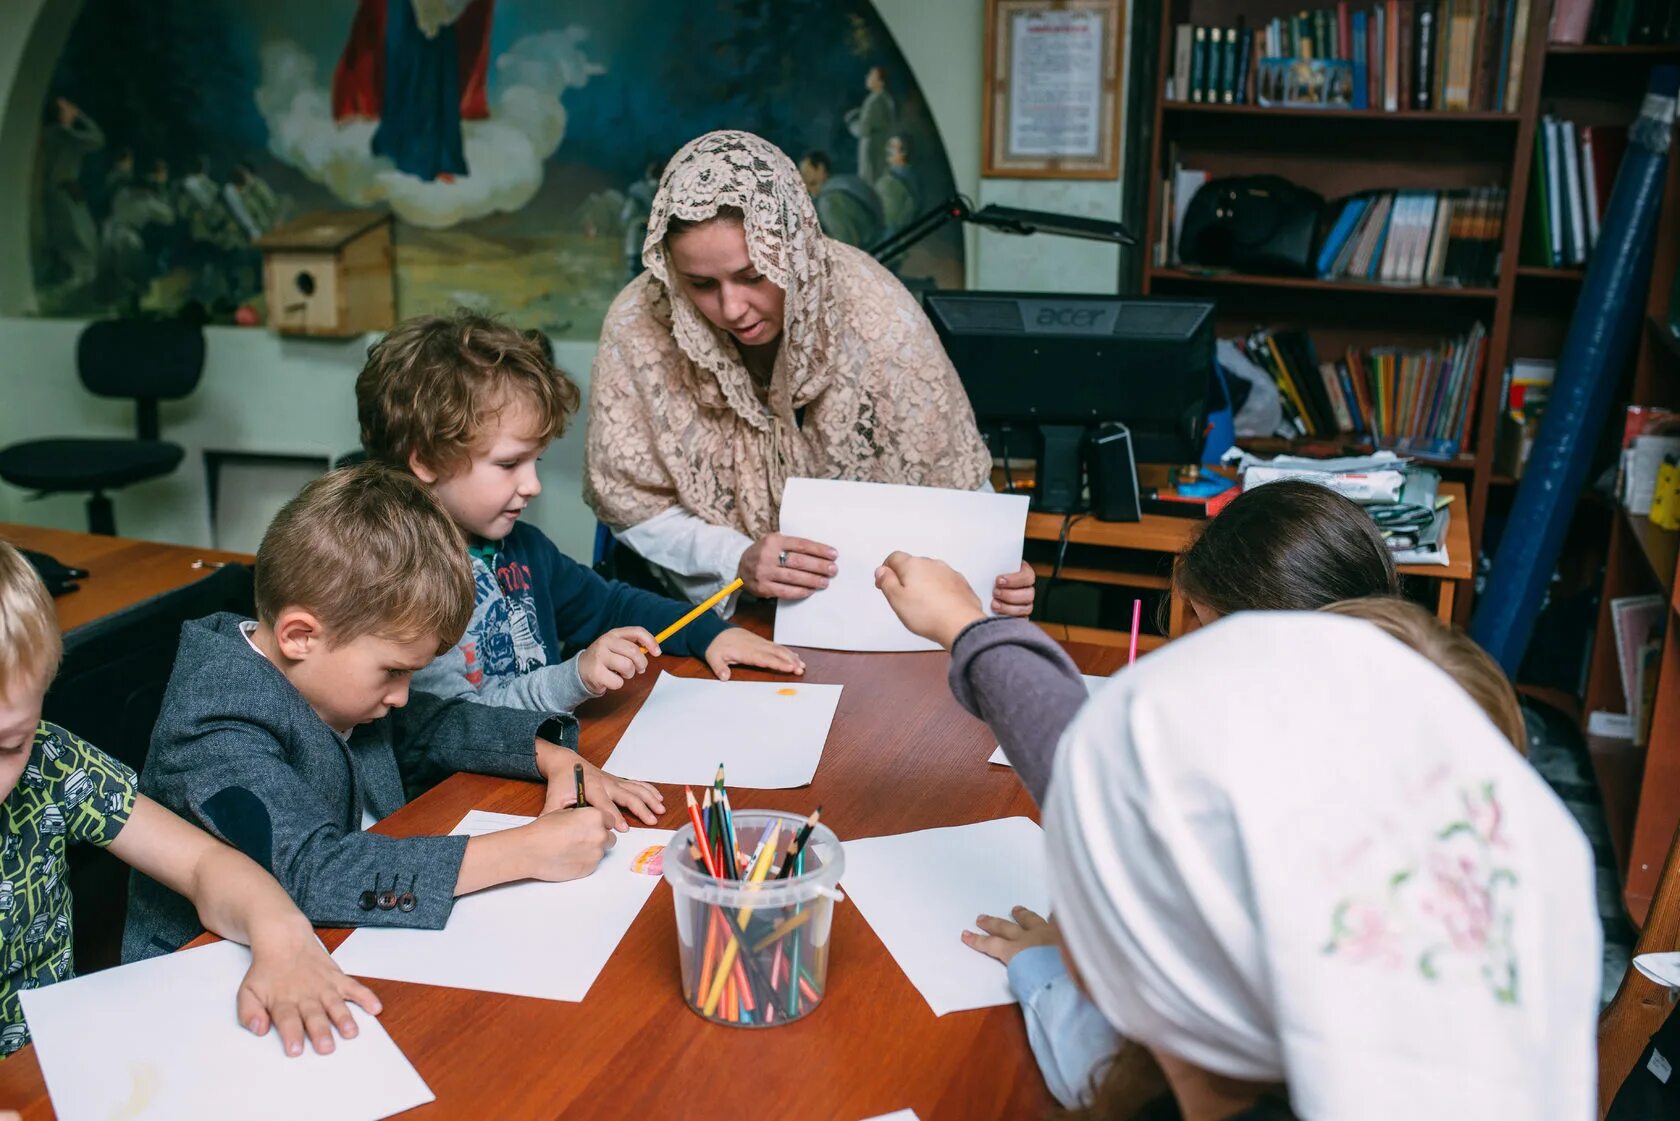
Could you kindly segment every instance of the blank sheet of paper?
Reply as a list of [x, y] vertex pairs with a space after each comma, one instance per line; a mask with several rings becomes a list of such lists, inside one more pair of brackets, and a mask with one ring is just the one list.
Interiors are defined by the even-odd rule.
[[725, 766], [728, 786], [755, 789], [788, 788], [807, 785], [815, 774], [843, 688], [837, 684], [813, 684], [802, 681], [754, 682], [683, 678], [662, 672], [603, 767], [608, 773], [621, 777], [656, 783], [710, 785], [720, 762]]
[[832, 546], [838, 553], [838, 572], [827, 587], [801, 600], [778, 602], [773, 636], [778, 643], [849, 651], [919, 651], [939, 648], [905, 629], [874, 584], [874, 571], [892, 550], [942, 559], [963, 575], [988, 611], [997, 576], [1016, 572], [1021, 564], [1028, 505], [1027, 497], [926, 487], [794, 478], [785, 483], [780, 515], [780, 532]]
[[[632, 871], [632, 861], [648, 847], [665, 845], [674, 831], [634, 827], [621, 835], [590, 877], [558, 883], [526, 881], [502, 885], [459, 898], [443, 931], [362, 927], [351, 934], [333, 955], [342, 968], [352, 975], [565, 1001], [582, 1001], [659, 880], [657, 861], [649, 873]], [[477, 836], [529, 823], [531, 817], [476, 811], [469, 812], [451, 835]]]
[[236, 1022], [236, 992], [251, 962], [250, 951], [234, 943], [221, 942], [95, 973], [20, 995], [55, 1113], [63, 1120], [123, 1118], [129, 1121], [230, 1121], [263, 1118], [321, 1121], [374, 1121], [434, 1100], [433, 1094], [374, 1017], [351, 1005], [359, 1030], [356, 1039], [337, 1039], [334, 1053], [319, 1056], [307, 1042], [302, 1056], [286, 1057], [275, 1029], [258, 1038]]
[[[1098, 687], [1109, 679], [1105, 677], [1082, 674], [1088, 695], [1094, 695]], [[988, 762], [1012, 767], [1000, 745], [995, 749], [993, 754], [989, 757]]]
[[841, 885], [935, 1014], [1014, 1003], [1004, 965], [964, 945], [959, 936], [982, 914], [1008, 916], [1012, 907], [1021, 904], [1045, 916], [1050, 912], [1043, 830], [1027, 818], [1013, 817], [974, 824], [843, 842], [846, 863]]

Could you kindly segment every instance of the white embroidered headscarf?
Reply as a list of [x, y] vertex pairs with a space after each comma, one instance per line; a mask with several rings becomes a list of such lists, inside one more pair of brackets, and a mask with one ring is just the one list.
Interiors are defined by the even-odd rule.
[[[775, 146], [750, 133], [721, 130], [689, 142], [667, 165], [649, 217], [643, 259], [648, 271], [621, 291], [607, 314], [591, 378], [584, 496], [603, 520], [617, 529], [635, 525], [675, 505], [756, 538], [775, 529], [783, 482], [794, 475], [976, 489], [989, 476], [990, 460], [960, 382], [918, 303], [899, 281], [866, 254], [822, 235], [812, 202], [792, 161]], [[784, 330], [766, 398], [762, 400], [731, 336], [708, 321], [673, 282], [664, 242], [671, 219], [706, 220], [725, 206], [742, 211], [748, 257], [761, 273], [785, 292]]]
[[1293, 1111], [1305, 1121], [1588, 1121], [1595, 1116], [1594, 1071], [1601, 944], [1589, 847], [1559, 801], [1461, 688], [1425, 658], [1362, 621], [1318, 614], [1251, 613], [1231, 617], [1168, 646], [1107, 684], [1082, 711], [1061, 742], [1045, 815], [1055, 913], [1070, 953], [1099, 1009], [1120, 1033], [1220, 1075], [1287, 1084]]

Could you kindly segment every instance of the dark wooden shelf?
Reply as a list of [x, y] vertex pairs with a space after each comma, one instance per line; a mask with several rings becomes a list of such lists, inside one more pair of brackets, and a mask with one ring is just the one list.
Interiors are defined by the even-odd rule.
[[1680, 43], [1631, 44], [1625, 45], [1599, 44], [1569, 44], [1547, 43], [1547, 54], [1554, 56], [1593, 56], [1614, 58], [1619, 57], [1645, 57], [1673, 55], [1680, 55]]
[[1628, 529], [1650, 568], [1666, 599], [1672, 599], [1675, 591], [1676, 563], [1680, 555], [1680, 531], [1663, 530], [1644, 516], [1625, 513]]
[[1514, 124], [1520, 120], [1520, 114], [1488, 111], [1398, 111], [1264, 106], [1244, 104], [1205, 103], [1162, 100], [1163, 111], [1170, 114], [1234, 115], [1258, 118], [1301, 119], [1341, 119], [1362, 121], [1382, 120], [1405, 121], [1435, 124], [1468, 124], [1483, 123]]
[[[1269, 455], [1282, 454], [1304, 454], [1323, 451], [1336, 456], [1370, 454], [1377, 449], [1369, 441], [1362, 441], [1347, 434], [1329, 437], [1304, 436], [1290, 439], [1267, 437], [1242, 437], [1237, 440], [1238, 446], [1248, 451]], [[1475, 454], [1466, 452], [1449, 461], [1413, 457], [1420, 464], [1445, 470], [1472, 470], [1476, 462]]]
[[1647, 326], [1658, 348], [1673, 358], [1680, 358], [1680, 338], [1676, 338], [1669, 326], [1652, 315], [1647, 315]]
[[1490, 288], [1471, 288], [1412, 286], [1310, 278], [1192, 270], [1183, 268], [1151, 266], [1146, 270], [1153, 279], [1172, 282], [1206, 283], [1252, 287], [1294, 289], [1326, 293], [1330, 292], [1412, 297], [1493, 300], [1497, 297], [1497, 290]]
[[1557, 267], [1526, 265], [1518, 265], [1515, 271], [1518, 277], [1577, 283], [1584, 279], [1585, 269], [1581, 267]]
[[1488, 482], [1490, 486], [1505, 487], [1516, 487], [1520, 481], [1520, 477], [1500, 474], [1494, 474], [1489, 476]]

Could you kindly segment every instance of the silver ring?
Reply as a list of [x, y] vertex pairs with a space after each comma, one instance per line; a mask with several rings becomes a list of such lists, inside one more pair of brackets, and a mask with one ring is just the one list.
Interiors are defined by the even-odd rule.
[[788, 552], [785, 550], [781, 550], [778, 555], [778, 567], [787, 567]]

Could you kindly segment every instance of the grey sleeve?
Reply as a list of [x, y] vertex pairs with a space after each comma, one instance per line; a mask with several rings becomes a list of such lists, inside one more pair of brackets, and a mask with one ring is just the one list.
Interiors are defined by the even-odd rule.
[[459, 697], [445, 699], [417, 689], [411, 690], [408, 704], [391, 712], [394, 745], [406, 787], [425, 786], [459, 771], [538, 781], [543, 778], [536, 765], [535, 742], [540, 732], [561, 747], [576, 748], [578, 732], [577, 720], [569, 714], [476, 704]]
[[569, 712], [598, 695], [589, 691], [582, 681], [576, 656], [560, 664], [542, 667], [532, 672], [486, 682], [476, 686], [468, 679], [464, 649], [459, 644], [414, 675], [413, 688], [444, 699], [460, 699], [488, 706], [531, 710], [546, 713]]
[[1089, 697], [1082, 676], [1066, 652], [1034, 623], [1020, 618], [990, 617], [970, 625], [954, 641], [948, 679], [954, 696], [965, 709], [986, 722], [1034, 800], [1042, 804], [1052, 774], [1055, 750], [1060, 736]]

